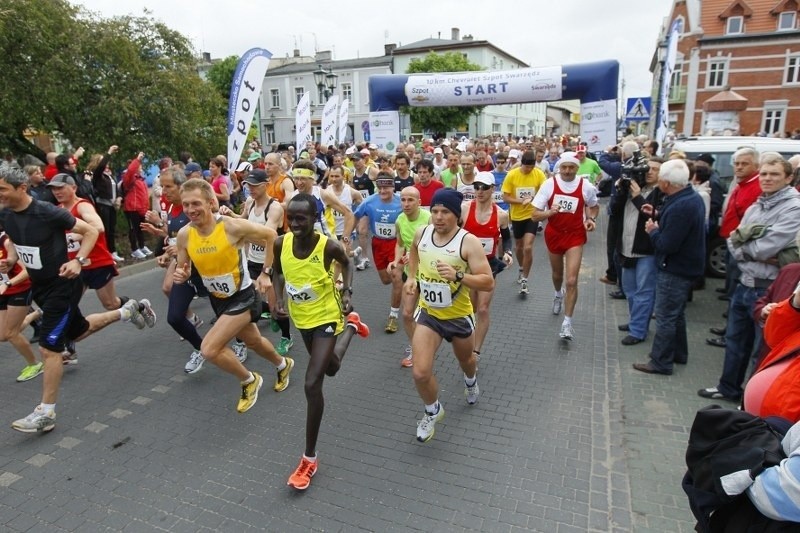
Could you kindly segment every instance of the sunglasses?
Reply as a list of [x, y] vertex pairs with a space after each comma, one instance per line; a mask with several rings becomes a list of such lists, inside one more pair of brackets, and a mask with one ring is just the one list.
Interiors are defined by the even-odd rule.
[[484, 184], [474, 184], [473, 186], [475, 190], [480, 191], [486, 191], [490, 190], [493, 186]]

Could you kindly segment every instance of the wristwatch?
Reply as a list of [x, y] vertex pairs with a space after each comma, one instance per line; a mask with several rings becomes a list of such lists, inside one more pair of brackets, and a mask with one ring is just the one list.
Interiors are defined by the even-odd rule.
[[353, 288], [351, 287], [345, 287], [341, 289], [343, 293], [344, 292], [347, 291], [351, 296], [353, 293]]
[[456, 271], [455, 277], [456, 279], [456, 281], [460, 282], [462, 281], [464, 277], [464, 273], [461, 271]]
[[596, 223], [596, 217], [588, 217], [588, 220], [590, 220], [595, 223]]
[[274, 271], [273, 267], [267, 267], [262, 270], [262, 272], [265, 274], [269, 276], [272, 276]]
[[12, 287], [13, 285], [13, 284], [10, 279], [8, 280], [4, 280], [4, 282], [3, 283], [9, 287]]
[[78, 261], [81, 267], [85, 266], [88, 264], [88, 260], [87, 259], [83, 257], [77, 256], [75, 259]]

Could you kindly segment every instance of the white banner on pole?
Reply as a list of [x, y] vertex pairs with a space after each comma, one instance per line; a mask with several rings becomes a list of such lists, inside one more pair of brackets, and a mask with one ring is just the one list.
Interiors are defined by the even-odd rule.
[[337, 142], [340, 143], [347, 142], [348, 125], [349, 115], [349, 106], [350, 102], [349, 99], [344, 99], [341, 103], [339, 110], [338, 125], [338, 131]]
[[671, 81], [676, 62], [677, 48], [679, 37], [683, 30], [682, 19], [676, 19], [671, 26], [667, 44], [666, 55], [662, 66], [661, 79], [661, 85], [659, 95], [657, 126], [655, 134], [655, 139], [659, 144], [659, 153], [663, 150], [664, 141], [669, 129], [669, 115], [668, 104]]
[[376, 144], [379, 150], [383, 150], [390, 154], [394, 153], [399, 143], [399, 111], [382, 111], [380, 112], [370, 112], [369, 117], [369, 121], [370, 143]]
[[606, 147], [616, 145], [616, 114], [617, 104], [616, 99], [581, 104], [581, 111], [580, 130], [581, 140], [587, 142], [588, 151], [593, 152], [602, 152]]
[[297, 106], [296, 113], [296, 154], [302, 152], [305, 148], [306, 142], [312, 139], [311, 132], [310, 96], [310, 92], [305, 92]]
[[246, 52], [239, 61], [232, 80], [229, 104], [227, 129], [228, 137], [228, 148], [227, 152], [229, 169], [235, 168], [238, 164], [248, 136], [260, 95], [264, 78], [272, 54], [268, 50], [260, 48], [253, 48]]
[[322, 132], [320, 141], [324, 148], [336, 143], [336, 138], [337, 132], [336, 123], [338, 116], [338, 111], [339, 95], [331, 95], [323, 108], [321, 126], [322, 124]]

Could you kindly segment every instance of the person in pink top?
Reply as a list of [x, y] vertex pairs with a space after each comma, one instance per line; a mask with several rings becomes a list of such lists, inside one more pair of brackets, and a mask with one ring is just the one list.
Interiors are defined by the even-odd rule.
[[230, 190], [228, 178], [222, 172], [225, 165], [224, 161], [219, 158], [212, 158], [209, 163], [209, 169], [210, 175], [208, 179], [220, 205], [225, 205], [230, 206]]

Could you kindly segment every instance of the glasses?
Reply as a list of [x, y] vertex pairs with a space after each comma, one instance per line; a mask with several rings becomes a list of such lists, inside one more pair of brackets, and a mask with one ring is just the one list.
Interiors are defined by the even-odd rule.
[[490, 190], [493, 186], [492, 185], [480, 184], [474, 184], [473, 186], [476, 191], [486, 191]]

